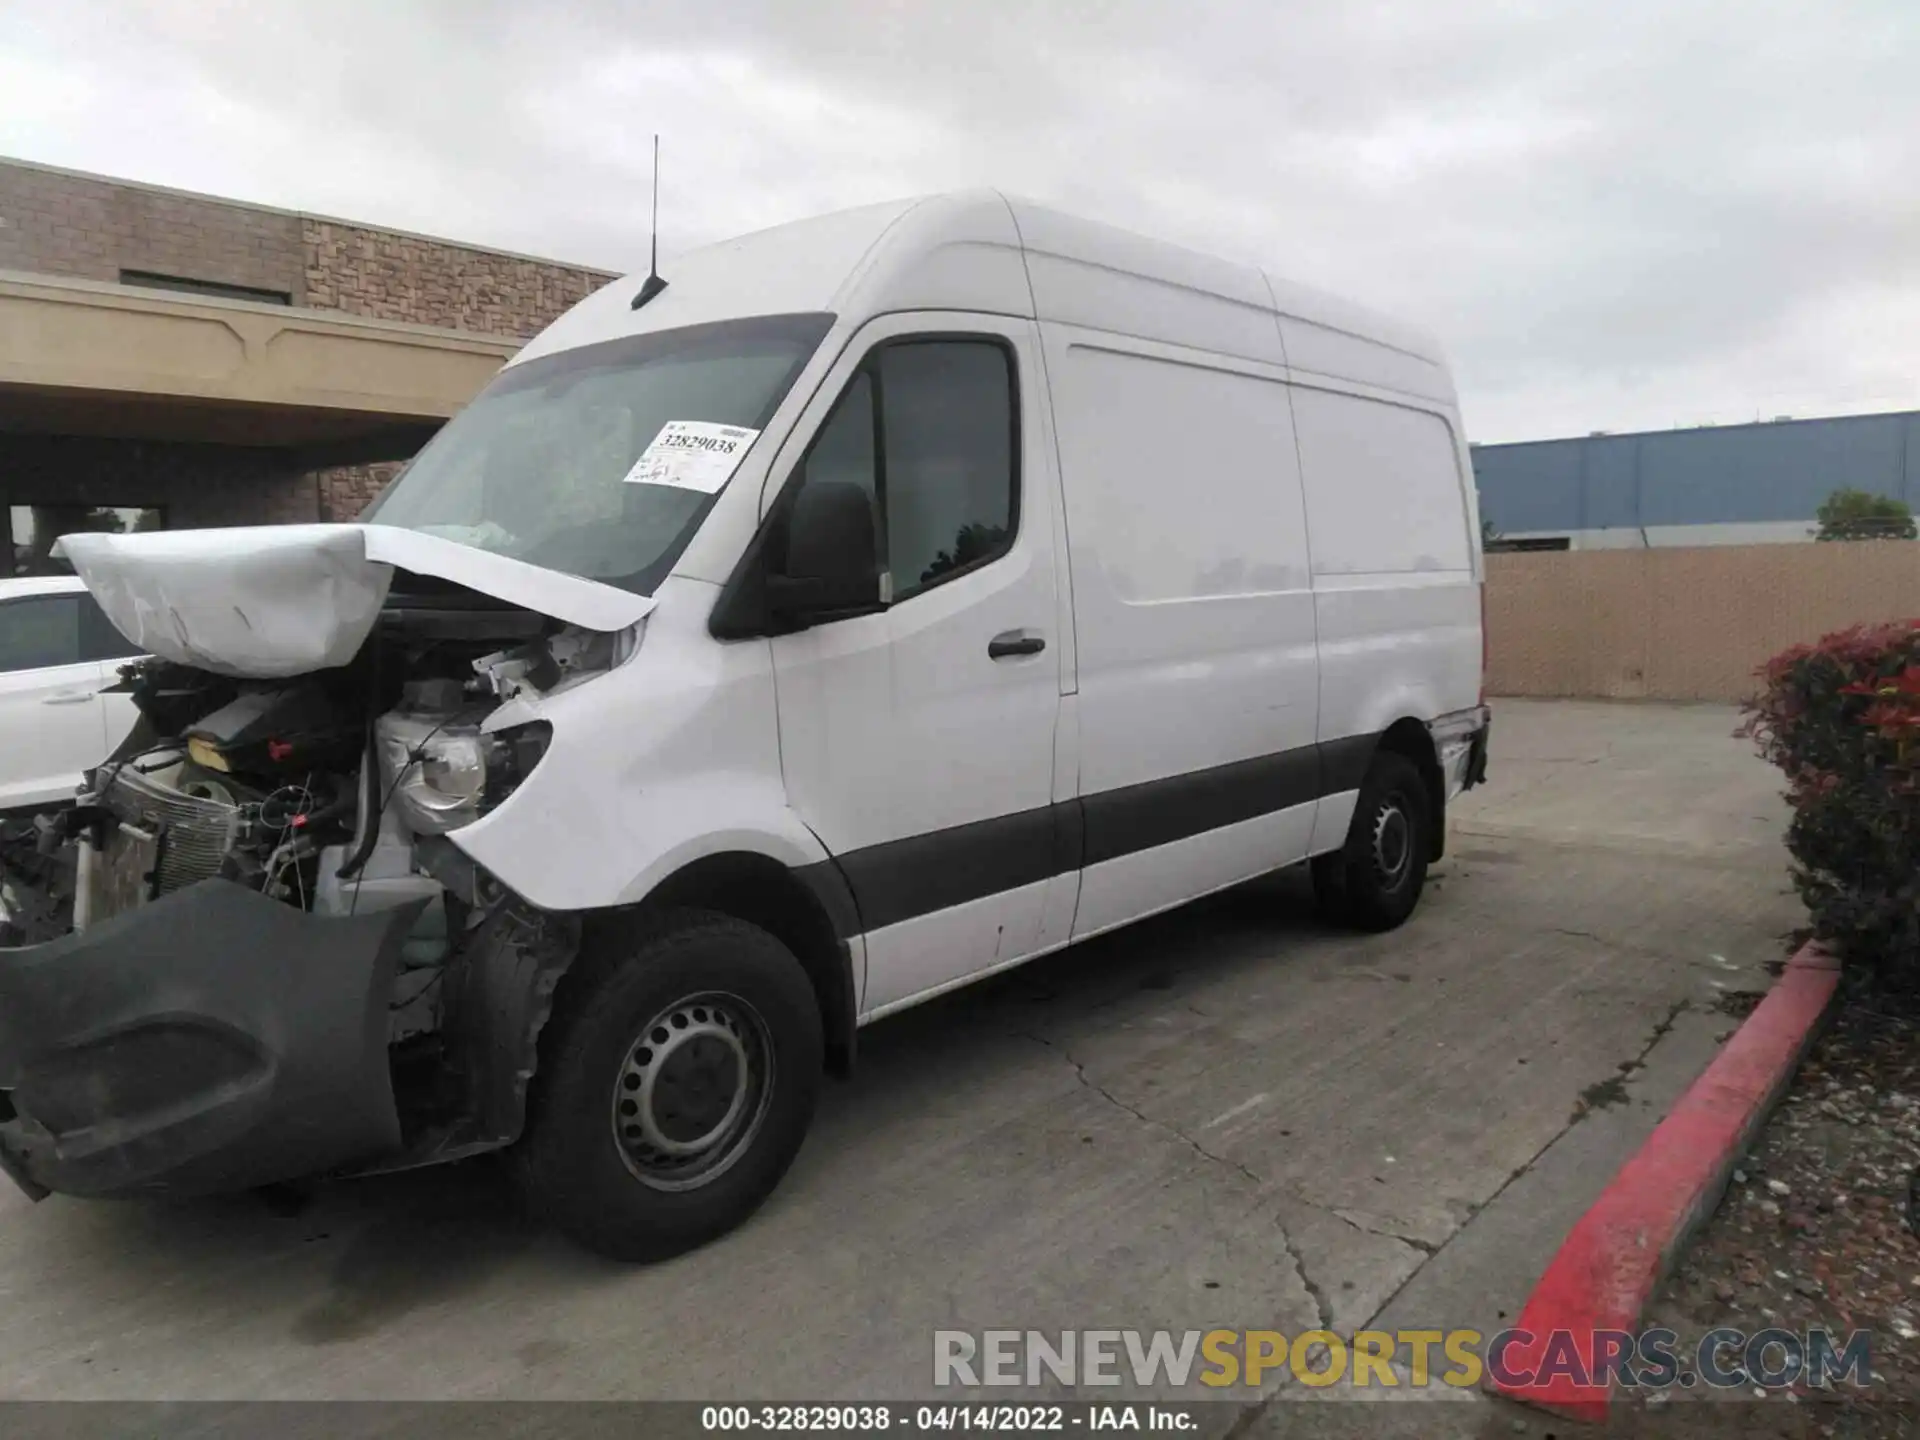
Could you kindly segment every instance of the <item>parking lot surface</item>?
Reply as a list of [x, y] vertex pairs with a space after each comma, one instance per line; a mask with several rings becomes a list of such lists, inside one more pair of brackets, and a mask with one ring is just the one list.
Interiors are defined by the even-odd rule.
[[759, 1217], [722, 1243], [656, 1268], [618, 1268], [522, 1224], [496, 1169], [484, 1164], [331, 1187], [291, 1214], [254, 1197], [166, 1205], [85, 1203], [0, 1192], [0, 1395], [17, 1398], [909, 1398], [930, 1395], [935, 1329], [1258, 1328], [1496, 1325], [1517, 1307], [1561, 1235], [1734, 1024], [1717, 1003], [1730, 991], [1762, 988], [1799, 913], [1786, 877], [1778, 786], [1722, 708], [1505, 701], [1496, 705], [1490, 783], [1456, 806], [1449, 849], [1414, 920], [1396, 934], [1354, 937], [1320, 924], [1297, 873], [1257, 882], [1051, 958], [865, 1030], [856, 1078], [833, 1086], [798, 1165]]

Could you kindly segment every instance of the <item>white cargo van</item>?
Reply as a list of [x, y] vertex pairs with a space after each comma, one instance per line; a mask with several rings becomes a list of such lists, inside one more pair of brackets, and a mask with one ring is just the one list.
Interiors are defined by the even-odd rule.
[[871, 207], [771, 230], [683, 256], [657, 281], [610, 284], [529, 344], [356, 524], [67, 538], [64, 550], [129, 644], [147, 655], [124, 672], [144, 720], [67, 815], [81, 873], [75, 934], [0, 955], [0, 1163], [33, 1194], [185, 1193], [418, 1165], [508, 1147], [540, 1207], [585, 1244], [623, 1258], [673, 1254], [739, 1224], [774, 1187], [802, 1143], [823, 1071], [849, 1067], [859, 1026], [991, 973], [1271, 870], [1308, 861], [1326, 906], [1365, 929], [1396, 926], [1414, 908], [1452, 796], [1485, 771], [1479, 535], [1470, 470], [1445, 361], [1424, 336], [1264, 274], [985, 192]]

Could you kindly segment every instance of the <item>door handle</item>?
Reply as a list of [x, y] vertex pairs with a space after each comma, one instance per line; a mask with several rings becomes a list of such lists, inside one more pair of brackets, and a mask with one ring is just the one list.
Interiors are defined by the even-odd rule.
[[93, 699], [95, 691], [61, 691], [44, 697], [41, 703], [48, 705], [61, 705], [85, 703]]
[[997, 659], [1038, 654], [1044, 651], [1046, 642], [1043, 637], [1020, 630], [1009, 630], [993, 637], [988, 646], [989, 659]]

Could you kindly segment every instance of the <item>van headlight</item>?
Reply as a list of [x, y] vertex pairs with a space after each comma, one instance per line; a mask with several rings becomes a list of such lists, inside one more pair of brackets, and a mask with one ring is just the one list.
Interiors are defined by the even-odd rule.
[[393, 712], [381, 717], [376, 726], [384, 802], [397, 805], [410, 830], [419, 835], [441, 835], [472, 822], [509, 796], [542, 757], [551, 739], [551, 724], [539, 720], [482, 735], [477, 722]]

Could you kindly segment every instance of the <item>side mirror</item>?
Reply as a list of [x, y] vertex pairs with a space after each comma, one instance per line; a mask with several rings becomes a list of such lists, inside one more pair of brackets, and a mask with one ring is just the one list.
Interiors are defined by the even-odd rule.
[[882, 601], [872, 502], [860, 486], [846, 482], [818, 482], [803, 485], [797, 493], [787, 521], [786, 563], [782, 572], [766, 576], [765, 595], [769, 611], [785, 620], [803, 619], [824, 613], [877, 607]]

